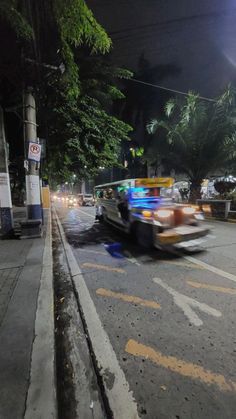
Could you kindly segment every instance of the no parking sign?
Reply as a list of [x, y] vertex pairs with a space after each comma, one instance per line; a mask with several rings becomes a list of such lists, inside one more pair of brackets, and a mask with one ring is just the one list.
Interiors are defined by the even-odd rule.
[[29, 142], [28, 157], [29, 160], [34, 160], [32, 161], [40, 162], [41, 152], [41, 145], [37, 143], [33, 142]]

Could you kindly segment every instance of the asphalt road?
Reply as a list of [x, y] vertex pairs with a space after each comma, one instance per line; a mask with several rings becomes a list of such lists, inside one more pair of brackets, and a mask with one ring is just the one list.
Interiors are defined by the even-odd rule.
[[[108, 226], [94, 222], [94, 208], [68, 209], [57, 206], [57, 212], [77, 261], [83, 273], [88, 288], [103, 326], [107, 333], [118, 360], [136, 400], [140, 417], [148, 419], [236, 419], [236, 336], [235, 332], [236, 296], [236, 224], [212, 222], [210, 238], [202, 244], [207, 251], [189, 256], [176, 257], [156, 250], [144, 252], [127, 237]], [[121, 257], [116, 257], [108, 252], [104, 244], [121, 243]]]

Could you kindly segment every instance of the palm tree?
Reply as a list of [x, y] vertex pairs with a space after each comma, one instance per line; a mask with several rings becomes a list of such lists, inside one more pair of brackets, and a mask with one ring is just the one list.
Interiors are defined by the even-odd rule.
[[231, 166], [236, 159], [236, 117], [234, 95], [229, 86], [222, 96], [215, 101], [207, 102], [200, 99], [199, 96], [190, 92], [185, 98], [183, 103], [173, 99], [168, 101], [165, 107], [165, 120], [159, 120], [155, 119], [151, 120], [147, 126], [148, 133], [153, 134], [165, 130], [165, 144], [160, 145], [158, 150], [158, 137], [154, 143], [159, 155], [176, 170], [187, 175], [191, 183], [190, 192], [190, 199], [192, 202], [201, 197], [201, 184], [204, 178], [216, 170], [223, 170]]

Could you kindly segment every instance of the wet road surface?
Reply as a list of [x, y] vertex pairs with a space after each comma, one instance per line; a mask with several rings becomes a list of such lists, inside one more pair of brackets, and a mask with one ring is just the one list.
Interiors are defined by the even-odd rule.
[[[94, 221], [94, 207], [68, 209], [57, 206], [57, 213], [81, 270], [103, 326], [107, 333], [118, 360], [136, 400], [140, 417], [154, 419], [223, 419], [232, 419], [236, 417], [236, 335], [235, 331], [236, 297], [236, 225], [218, 222], [210, 223], [212, 231], [208, 240], [202, 244], [208, 251], [189, 256], [178, 257], [155, 250], [146, 252], [142, 250], [126, 236], [118, 232], [111, 227]], [[113, 257], [104, 244], [121, 243], [121, 257]]]

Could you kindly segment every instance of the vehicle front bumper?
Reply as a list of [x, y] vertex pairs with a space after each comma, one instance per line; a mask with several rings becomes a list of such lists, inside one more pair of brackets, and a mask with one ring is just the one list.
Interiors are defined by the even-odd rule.
[[162, 232], [161, 233], [157, 231], [155, 234], [155, 241], [154, 245], [158, 246], [159, 247], [163, 245], [173, 245], [192, 240], [200, 238], [205, 236], [210, 233], [209, 232], [209, 228], [208, 228], [204, 226], [193, 226], [183, 225], [185, 226], [180, 226], [172, 229], [168, 229]]

